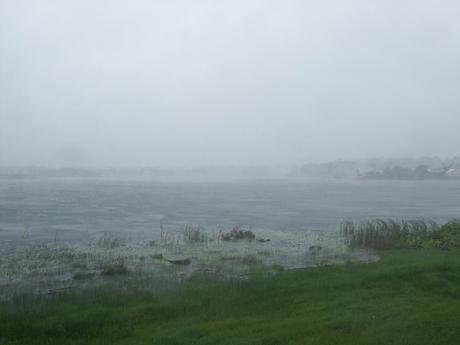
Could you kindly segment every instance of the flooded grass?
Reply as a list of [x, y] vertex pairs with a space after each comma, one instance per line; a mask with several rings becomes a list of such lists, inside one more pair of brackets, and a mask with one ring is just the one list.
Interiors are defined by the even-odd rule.
[[[38, 243], [25, 239], [14, 244], [0, 245], [0, 299], [11, 298], [11, 292], [21, 287], [20, 291], [28, 290], [33, 293], [42, 294], [52, 290], [83, 284], [99, 284], [99, 279], [117, 275], [125, 275], [127, 280], [136, 275], [147, 274], [161, 276], [167, 276], [171, 279], [183, 279], [195, 271], [211, 271], [226, 277], [238, 277], [247, 276], [254, 268], [276, 266], [281, 266], [287, 269], [345, 262], [351, 260], [375, 260], [375, 255], [365, 251], [347, 251], [344, 242], [336, 238], [341, 234], [317, 235], [310, 233], [296, 235], [251, 231], [236, 226], [228, 230], [208, 230], [200, 226], [186, 225], [181, 231], [162, 231], [159, 239], [149, 239], [133, 241], [116, 233], [104, 232], [99, 236], [89, 239], [86, 244], [61, 243], [57, 241], [46, 243]], [[231, 241], [222, 240], [222, 234], [235, 234]], [[259, 233], [270, 241], [253, 241]], [[239, 240], [236, 235], [244, 234]]]
[[128, 273], [128, 267], [123, 263], [115, 263], [117, 264], [109, 265], [106, 266], [102, 269], [101, 274], [103, 276], [111, 276], [120, 274], [124, 274]]
[[460, 253], [458, 249], [447, 251], [436, 249], [399, 250], [383, 251], [381, 261], [369, 264], [352, 263], [339, 266], [325, 266], [299, 271], [280, 271], [275, 275], [268, 274], [267, 270], [254, 271], [249, 280], [230, 279], [204, 272], [196, 272], [181, 283], [158, 279], [153, 284], [144, 280], [133, 281], [115, 275], [110, 283], [99, 287], [90, 287], [77, 290], [71, 289], [58, 294], [37, 296], [18, 296], [12, 301], [0, 303], [0, 344], [16, 344], [247, 344], [455, 344], [460, 336], [460, 319], [454, 317], [460, 313]]
[[[460, 226], [454, 221], [440, 226], [434, 223], [379, 221], [356, 223], [349, 222], [342, 226], [342, 234], [308, 233], [303, 239], [271, 236], [270, 242], [248, 241], [221, 241], [215, 233], [199, 227], [189, 227], [174, 233], [163, 231], [159, 240], [147, 239], [134, 243], [108, 232], [82, 246], [25, 243], [15, 247], [2, 247], [0, 293], [0, 344], [96, 344], [115, 343], [194, 344], [301, 344], [305, 343], [330, 344], [340, 339], [340, 344], [389, 344], [428, 343], [451, 344], [459, 336], [460, 322], [447, 316], [460, 313]], [[404, 250], [401, 243], [414, 243], [422, 237], [424, 245], [414, 245]], [[375, 262], [377, 257], [373, 248], [388, 249], [379, 253], [382, 262]], [[174, 264], [178, 261], [187, 260], [187, 264]], [[357, 248], [349, 251], [347, 244]]]

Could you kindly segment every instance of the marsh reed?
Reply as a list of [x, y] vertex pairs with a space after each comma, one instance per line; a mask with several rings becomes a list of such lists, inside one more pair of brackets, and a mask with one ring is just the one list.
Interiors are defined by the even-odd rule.
[[344, 237], [346, 244], [352, 247], [363, 247], [379, 249], [386, 249], [403, 245], [428, 234], [439, 230], [440, 226], [432, 220], [406, 220], [396, 221], [392, 219], [373, 219], [359, 222], [351, 221], [346, 221], [341, 224], [341, 232]]

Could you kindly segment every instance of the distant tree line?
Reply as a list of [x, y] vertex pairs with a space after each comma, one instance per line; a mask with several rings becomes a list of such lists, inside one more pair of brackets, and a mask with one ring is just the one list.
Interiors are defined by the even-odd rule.
[[385, 168], [383, 171], [370, 171], [361, 176], [362, 178], [369, 179], [382, 179], [405, 180], [411, 180], [415, 179], [419, 180], [426, 179], [442, 179], [456, 177], [447, 175], [448, 170], [434, 171], [429, 169], [431, 168], [426, 165], [420, 165], [413, 169], [397, 166]]
[[340, 160], [322, 163], [309, 163], [298, 167], [294, 174], [302, 176], [310, 176], [334, 178], [384, 179], [403, 180], [442, 179], [460, 178], [460, 159], [456, 157], [444, 160], [438, 157], [422, 157], [420, 158], [373, 158], [362, 160]]

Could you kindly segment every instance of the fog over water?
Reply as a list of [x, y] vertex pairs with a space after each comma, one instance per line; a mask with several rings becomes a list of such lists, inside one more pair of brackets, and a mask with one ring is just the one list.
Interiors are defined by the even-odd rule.
[[460, 120], [460, 1], [434, 1], [338, 1], [210, 1], [148, 0], [116, 1], [0, 0], [0, 165], [105, 166], [170, 166], [288, 164], [337, 159], [353, 159], [376, 156], [458, 155]]

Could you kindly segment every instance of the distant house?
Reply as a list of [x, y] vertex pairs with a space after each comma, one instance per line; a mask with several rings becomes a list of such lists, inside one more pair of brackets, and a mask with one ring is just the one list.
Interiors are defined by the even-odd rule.
[[460, 169], [456, 168], [451, 168], [453, 169], [450, 169], [446, 172], [446, 176], [451, 177], [460, 177]]

